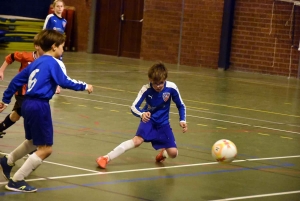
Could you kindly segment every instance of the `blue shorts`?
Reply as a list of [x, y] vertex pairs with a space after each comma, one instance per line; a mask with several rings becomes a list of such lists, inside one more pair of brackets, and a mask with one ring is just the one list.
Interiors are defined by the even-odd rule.
[[24, 119], [25, 137], [28, 140], [33, 140], [33, 144], [37, 146], [41, 145], [46, 145], [50, 146], [53, 145], [53, 128], [49, 100], [46, 100], [34, 98], [30, 98], [25, 96], [25, 98], [22, 104], [22, 111], [21, 111]]
[[170, 126], [170, 124], [167, 124], [159, 126], [154, 125], [152, 121], [151, 120], [146, 123], [145, 123], [141, 121], [137, 130], [136, 135], [142, 137], [144, 140], [144, 142], [150, 142], [152, 143], [152, 147], [157, 150], [163, 148], [177, 148], [175, 139], [174, 135]]

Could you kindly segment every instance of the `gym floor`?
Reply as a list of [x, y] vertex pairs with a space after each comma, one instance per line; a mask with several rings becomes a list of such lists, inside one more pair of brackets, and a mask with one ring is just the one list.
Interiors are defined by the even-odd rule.
[[[0, 176], [0, 199], [4, 201], [21, 200], [39, 201], [66, 200], [78, 201], [87, 200], [123, 201], [145, 200], [149, 201], [224, 200], [262, 200], [267, 201], [300, 200], [300, 86], [299, 79], [241, 72], [235, 72], [166, 64], [169, 70], [169, 80], [176, 83], [187, 108], [188, 132], [183, 134], [179, 126], [177, 110], [174, 103], [171, 107], [170, 120], [176, 139], [180, 155], [174, 159], [168, 159], [162, 164], [155, 163], [155, 157], [158, 152], [153, 149], [151, 144], [145, 143], [138, 148], [129, 151], [109, 163], [106, 170], [98, 169], [95, 159], [106, 154], [122, 142], [133, 138], [140, 120], [130, 113], [130, 107], [141, 87], [148, 82], [147, 71], [153, 62], [94, 54], [65, 52], [63, 58], [68, 74], [71, 78], [81, 80], [94, 85], [94, 93], [78, 92], [64, 89], [50, 101], [54, 127], [54, 143], [52, 155], [36, 170], [27, 178], [27, 182], [39, 190], [35, 193], [22, 193], [7, 191], [4, 187], [7, 182]], [[214, 161], [211, 155], [211, 147], [218, 139], [229, 139], [236, 144], [238, 151], [237, 159], [229, 164], [220, 164]], [[7, 130], [7, 134], [0, 141], [0, 151], [2, 155], [10, 152], [24, 140], [23, 120], [21, 120]], [[2, 93], [18, 70], [19, 63], [15, 62], [6, 69], [4, 80], [0, 84]], [[14, 98], [8, 108], [0, 114], [0, 119], [4, 119], [10, 112], [14, 102]], [[15, 165], [12, 174], [21, 166], [24, 160], [20, 159]], [[0, 51], [0, 58], [4, 58], [10, 52]]]

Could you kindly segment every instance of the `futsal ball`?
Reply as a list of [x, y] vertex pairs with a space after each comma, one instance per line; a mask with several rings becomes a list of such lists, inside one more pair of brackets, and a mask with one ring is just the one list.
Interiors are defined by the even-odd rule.
[[232, 161], [233, 161], [237, 154], [237, 149], [234, 143], [229, 140], [224, 139], [220, 139], [222, 140], [219, 140], [213, 145], [212, 150], [212, 156], [217, 162], [224, 163], [229, 163]]

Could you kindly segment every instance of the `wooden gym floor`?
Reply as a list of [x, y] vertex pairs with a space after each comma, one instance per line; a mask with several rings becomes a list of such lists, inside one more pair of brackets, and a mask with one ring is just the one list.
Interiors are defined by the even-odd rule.
[[[52, 113], [55, 133], [54, 138], [53, 154], [35, 171], [27, 179], [28, 183], [38, 188], [38, 193], [18, 193], [5, 190], [6, 181], [1, 176], [0, 187], [0, 200], [6, 201], [19, 200], [42, 201], [63, 200], [81, 201], [87, 200], [124, 201], [145, 200], [149, 201], [224, 200], [248, 200], [259, 201], [300, 200], [300, 85], [299, 80], [292, 78], [237, 72], [215, 70], [166, 64], [169, 69], [169, 80], [177, 84], [187, 108], [188, 133], [183, 134], [178, 124], [177, 108], [172, 104], [170, 119], [179, 149], [179, 156], [175, 159], [168, 159], [162, 164], [157, 164], [153, 161], [157, 153], [149, 144], [144, 143], [141, 147], [129, 151], [109, 163], [106, 170], [99, 169], [94, 161], [98, 156], [106, 154], [122, 142], [133, 137], [140, 120], [131, 114], [130, 107], [142, 85], [147, 83], [147, 70], [154, 62], [92, 54], [64, 52], [64, 61], [70, 78], [78, 79], [94, 85], [94, 93], [89, 95], [85, 92], [77, 92], [64, 89], [60, 95], [55, 95], [51, 101]], [[232, 164], [219, 164], [213, 161], [211, 154], [211, 147], [218, 139], [229, 139], [235, 143], [238, 149], [237, 159]], [[21, 120], [7, 130], [7, 135], [0, 140], [0, 152], [3, 154], [11, 151], [24, 140], [23, 121]], [[19, 64], [15, 63], [6, 70], [4, 79], [1, 83], [1, 93], [5, 90], [9, 82], [17, 72]], [[10, 113], [14, 100], [0, 116], [1, 120]], [[16, 164], [13, 174], [25, 160], [21, 159]], [[0, 56], [3, 60], [9, 52], [1, 51]]]

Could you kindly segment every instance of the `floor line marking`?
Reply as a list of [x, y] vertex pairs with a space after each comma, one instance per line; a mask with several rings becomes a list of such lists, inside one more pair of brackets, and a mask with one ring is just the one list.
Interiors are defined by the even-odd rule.
[[[172, 166], [162, 167], [146, 168], [138, 169], [124, 170], [108, 172], [101, 172], [85, 169], [81, 168], [83, 170], [91, 171], [96, 173], [80, 174], [63, 176], [59, 176], [42, 178], [31, 179], [25, 180], [28, 181], [39, 181], [50, 180], [68, 178], [82, 177], [89, 176], [98, 175], [113, 174], [124, 173], [133, 172], [148, 171], [164, 169], [180, 168], [185, 167], [204, 166], [209, 165], [213, 165], [220, 164], [217, 162], [206, 162], [208, 163], [203, 163], [189, 164]], [[287, 158], [299, 158], [300, 156], [300, 155], [297, 155], [293, 156], [284, 156], [280, 157], [260, 158], [254, 159], [236, 160], [232, 162], [234, 163], [251, 161], [266, 160], [286, 159]], [[47, 162], [56, 165], [66, 166], [67, 167], [66, 165], [58, 163], [51, 162]], [[75, 169], [81, 169], [77, 167], [71, 166], [67, 166]], [[0, 185], [5, 184], [7, 184], [7, 182], [0, 182]]]
[[209, 200], [212, 201], [229, 201], [234, 200], [249, 199], [254, 198], [267, 197], [279, 195], [293, 194], [300, 193], [300, 189], [299, 191], [293, 191], [283, 192], [277, 193], [263, 194], [248, 196], [237, 197], [229, 198], [220, 199], [214, 200]]

